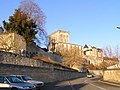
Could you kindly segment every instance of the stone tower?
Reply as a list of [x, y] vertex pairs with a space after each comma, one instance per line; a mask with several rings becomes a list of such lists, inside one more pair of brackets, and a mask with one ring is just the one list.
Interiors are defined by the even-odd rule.
[[50, 41], [50, 49], [48, 50], [52, 51], [55, 51], [55, 47], [56, 49], [55, 45], [58, 43], [69, 43], [69, 39], [70, 33], [66, 31], [58, 30], [57, 31], [49, 35]]

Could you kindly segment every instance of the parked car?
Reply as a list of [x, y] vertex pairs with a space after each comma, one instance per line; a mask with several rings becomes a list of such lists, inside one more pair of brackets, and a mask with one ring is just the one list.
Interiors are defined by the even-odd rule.
[[94, 77], [94, 74], [92, 72], [88, 72], [87, 75], [88, 78]]
[[32, 84], [36, 86], [36, 89], [39, 89], [44, 86], [44, 82], [40, 81], [33, 80], [30, 76], [24, 75], [13, 75], [20, 79], [24, 81], [25, 82], [31, 83]]
[[18, 90], [35, 90], [35, 86], [34, 85], [23, 81], [14, 76], [7, 76], [1, 75], [0, 78], [0, 87], [1, 89], [5, 89]]

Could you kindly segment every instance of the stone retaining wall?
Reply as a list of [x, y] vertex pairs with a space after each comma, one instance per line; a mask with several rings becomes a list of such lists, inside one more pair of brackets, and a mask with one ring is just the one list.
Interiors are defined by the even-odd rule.
[[103, 70], [89, 70], [92, 72], [96, 75], [103, 75]]
[[3, 52], [0, 52], [0, 74], [3, 75], [19, 74], [23, 74], [32, 76], [34, 79], [41, 80], [45, 82], [49, 82], [60, 81], [70, 79], [81, 77], [83, 77], [87, 74], [83, 73], [80, 73], [76, 71], [65, 67], [60, 65], [56, 65], [42, 61], [33, 59], [31, 58], [23, 57], [15, 54]]
[[104, 70], [103, 76], [103, 80], [110, 82], [119, 83], [120, 83], [120, 68], [119, 70], [115, 69], [117, 70]]

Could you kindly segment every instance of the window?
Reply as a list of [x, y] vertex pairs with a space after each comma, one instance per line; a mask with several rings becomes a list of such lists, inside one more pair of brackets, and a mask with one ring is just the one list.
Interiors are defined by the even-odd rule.
[[84, 51], [84, 55], [86, 55], [86, 51]]
[[21, 80], [21, 77], [20, 76], [16, 76], [17, 78]]
[[5, 77], [1, 76], [0, 77], [0, 83], [8, 82]]
[[0, 77], [0, 83], [4, 83], [4, 77]]
[[19, 83], [24, 82], [22, 81], [16, 77], [14, 76], [7, 76], [6, 78], [12, 83]]
[[29, 76], [22, 76], [23, 80], [28, 81], [26, 80], [31, 80], [33, 79]]

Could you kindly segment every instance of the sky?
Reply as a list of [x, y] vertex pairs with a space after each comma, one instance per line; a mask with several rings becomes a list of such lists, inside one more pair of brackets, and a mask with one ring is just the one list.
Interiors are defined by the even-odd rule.
[[[44, 13], [46, 17], [45, 30], [47, 31], [48, 35], [58, 30], [70, 31], [70, 43], [77, 44], [83, 46], [86, 44], [89, 45], [94, 46], [99, 48], [103, 48], [107, 46], [120, 46], [120, 29], [118, 29], [115, 27], [120, 25], [120, 0], [35, 0], [35, 1], [40, 7]], [[14, 11], [19, 7], [21, 0], [0, 0], [0, 24], [2, 27], [2, 21], [5, 20], [7, 21], [9, 17], [9, 16], [13, 15]]]

